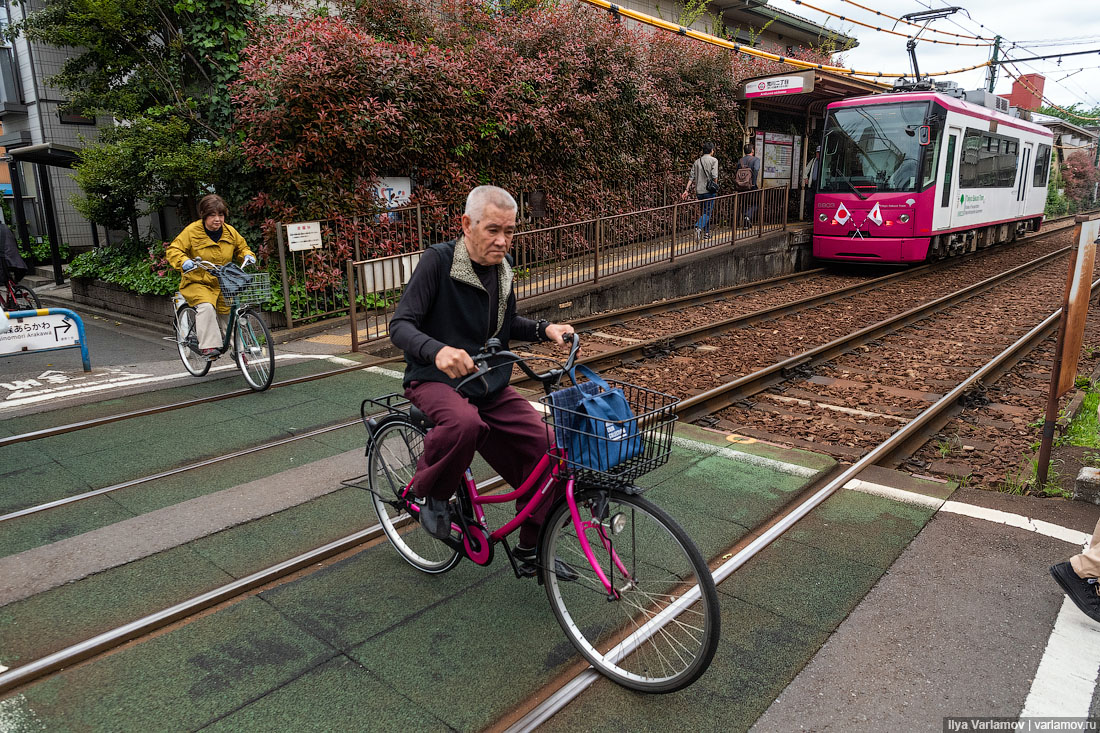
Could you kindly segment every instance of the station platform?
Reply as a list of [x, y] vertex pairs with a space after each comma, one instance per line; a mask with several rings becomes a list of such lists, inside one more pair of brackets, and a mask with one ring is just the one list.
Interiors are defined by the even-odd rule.
[[[602, 679], [541, 725], [538, 730], [941, 730], [946, 716], [1095, 715], [1100, 627], [1078, 613], [1045, 572], [1047, 566], [1075, 554], [1096, 521], [1097, 507], [980, 492], [890, 471], [871, 470], [835, 494], [719, 586], [723, 623], [720, 647], [709, 672], [683, 692], [660, 696], [637, 695]], [[0, 730], [11, 730], [507, 730], [583, 665], [555, 621], [543, 590], [534, 580], [516, 580], [503, 557], [486, 569], [466, 561], [441, 577], [420, 574], [382, 540], [0, 698]], [[241, 459], [126, 488], [43, 515], [10, 522], [0, 533], [0, 668], [19, 665], [375, 524], [368, 493], [339, 485], [362, 471], [364, 431], [357, 424]], [[319, 422], [354, 421], [361, 398], [398, 390], [400, 373], [376, 367], [230, 401], [0, 448], [0, 480], [5, 486], [0, 513], [202, 460], [234, 446], [301, 433]], [[834, 463], [830, 458], [696, 426], [678, 425], [670, 463], [643, 478], [647, 495], [681, 522], [708, 558], [720, 559]], [[192, 396], [210, 385], [191, 379], [180, 386], [9, 417], [0, 424], [0, 436]], [[280, 364], [280, 378], [332, 367], [329, 361]], [[477, 479], [489, 478], [488, 466], [476, 465]]]

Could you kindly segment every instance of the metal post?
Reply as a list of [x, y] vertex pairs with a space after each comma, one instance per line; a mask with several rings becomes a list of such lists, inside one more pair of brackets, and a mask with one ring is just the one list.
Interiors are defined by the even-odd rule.
[[1000, 44], [1002, 40], [1000, 36], [995, 36], [993, 46], [991, 62], [987, 70], [987, 87], [989, 92], [993, 94], [997, 78], [998, 70]]
[[596, 221], [597, 230], [596, 233], [596, 240], [594, 253], [593, 272], [593, 284], [598, 283], [599, 277], [599, 258], [602, 239], [602, 217], [598, 217]]
[[733, 199], [733, 243], [736, 243], [740, 219], [739, 216], [739, 202], [741, 197], [741, 193], [735, 193]]
[[789, 210], [789, 199], [790, 187], [789, 184], [784, 188], [784, 194], [783, 198], [784, 202], [781, 210], [782, 212], [783, 229], [785, 232], [788, 228]]
[[1057, 418], [1059, 397], [1058, 390], [1063, 355], [1070, 295], [1076, 266], [1083, 222], [1089, 217], [1079, 215], [1076, 219], [1073, 243], [1067, 281], [1065, 286], [1060, 320], [1044, 422], [1040, 450], [1036, 470], [1036, 490], [1041, 490], [1047, 481], [1048, 468]]
[[55, 285], [62, 285], [64, 281], [60, 252], [60, 237], [57, 227], [48, 168], [45, 164], [37, 164], [39, 184], [41, 190], [48, 235], [50, 239], [51, 256], [54, 275]]
[[421, 205], [418, 201], [416, 205], [417, 238], [418, 245], [418, 249], [421, 250], [425, 249], [422, 225], [422, 212]]
[[673, 206], [672, 217], [671, 251], [670, 256], [670, 262], [675, 260], [677, 244], [678, 222], [678, 216], [679, 202], [674, 202]]
[[346, 265], [347, 280], [349, 289], [349, 314], [351, 337], [351, 352], [359, 352], [358, 344], [356, 300], [356, 292], [357, 292], [353, 261], [348, 258]]
[[286, 245], [284, 233], [285, 225], [280, 222], [277, 226], [277, 248], [278, 252], [284, 301], [285, 315], [287, 323], [287, 328], [291, 328], [293, 324], [290, 293], [285, 251]]
[[7, 156], [9, 175], [13, 190], [12, 210], [18, 236], [26, 251], [31, 251], [28, 227], [23, 203], [22, 178], [21, 164]]

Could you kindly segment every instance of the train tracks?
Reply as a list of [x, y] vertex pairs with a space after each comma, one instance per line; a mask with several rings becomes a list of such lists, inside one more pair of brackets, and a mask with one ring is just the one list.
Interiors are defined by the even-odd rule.
[[[5, 693], [58, 669], [102, 653], [121, 644], [276, 582], [335, 556], [351, 552], [380, 538], [380, 528], [372, 527], [347, 536], [136, 621], [119, 626], [73, 646], [22, 665], [0, 675], [0, 693]], [[969, 284], [965, 291], [946, 294], [924, 304], [853, 332], [845, 343], [835, 338], [824, 344], [792, 354], [787, 358], [686, 398], [683, 414], [691, 420], [727, 411], [749, 396], [759, 395], [808, 368], [822, 365], [862, 345], [872, 344], [894, 330], [918, 322], [1001, 285], [1003, 278], [1020, 277], [1039, 269], [1059, 255], [1056, 251], [1004, 275]], [[984, 365], [949, 391], [945, 391], [936, 402], [918, 413], [893, 415], [894, 423], [906, 422], [883, 442], [869, 449], [857, 464], [824, 486], [814, 488], [810, 497], [793, 510], [769, 523], [777, 530], [759, 528], [758, 537], [775, 536], [835, 490], [858, 467], [904, 453], [916, 435], [929, 430], [948, 413], [960, 394], [1004, 371], [1013, 359], [1042, 339], [1052, 317], [1017, 340], [1010, 355], [1005, 355], [998, 365]], [[598, 365], [616, 364], [631, 373], [630, 381], [640, 381], [635, 372], [648, 353], [664, 354], [653, 363], [669, 360], [671, 352], [690, 344], [693, 351], [708, 355], [707, 339], [783, 317], [889, 287], [905, 278], [907, 273], [895, 273], [870, 284], [864, 281], [804, 299], [801, 303], [786, 302], [777, 306], [772, 314], [755, 311], [716, 328], [712, 323], [687, 336], [668, 335], [650, 339], [648, 343], [610, 349], [589, 359]], [[621, 328], [626, 319], [621, 314], [591, 321], [591, 330], [612, 327], [618, 319]], [[719, 573], [731, 573], [752, 555], [744, 555], [748, 545], [735, 555], [736, 562], [719, 565]], [[335, 431], [358, 421], [350, 421], [322, 428]], [[941, 271], [931, 269], [908, 277], [932, 276]], [[691, 306], [686, 302], [670, 310]], [[40, 439], [34, 435], [21, 442]], [[667, 313], [670, 304], [662, 305]]]

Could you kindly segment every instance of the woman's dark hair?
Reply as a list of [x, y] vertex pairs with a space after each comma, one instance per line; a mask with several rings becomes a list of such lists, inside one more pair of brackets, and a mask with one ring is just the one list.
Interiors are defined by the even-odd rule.
[[714, 143], [710, 142], [704, 142], [701, 147], [702, 153], [705, 154], [709, 154], [713, 153], [715, 147]]
[[201, 199], [198, 205], [198, 211], [200, 218], [204, 219], [208, 216], [219, 213], [224, 216], [228, 216], [228, 208], [224, 200], [218, 194], [209, 194]]

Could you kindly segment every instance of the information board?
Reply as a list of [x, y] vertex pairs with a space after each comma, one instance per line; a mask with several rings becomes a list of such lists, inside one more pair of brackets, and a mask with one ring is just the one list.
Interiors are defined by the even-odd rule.
[[291, 223], [287, 225], [287, 244], [290, 252], [319, 249], [322, 245], [320, 221]]

